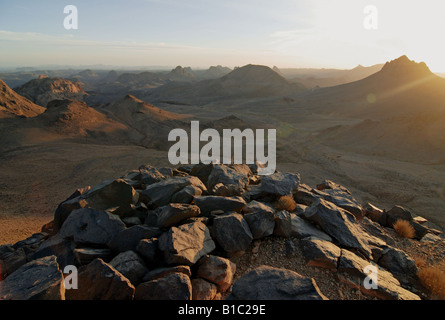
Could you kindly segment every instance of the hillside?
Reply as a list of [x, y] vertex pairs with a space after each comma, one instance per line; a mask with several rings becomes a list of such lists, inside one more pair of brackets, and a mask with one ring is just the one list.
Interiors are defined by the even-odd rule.
[[32, 102], [24, 97], [18, 94], [8, 86], [0, 79], [0, 118], [9, 118], [17, 116], [34, 117], [40, 114], [45, 111], [45, 108], [37, 105]]
[[83, 90], [79, 82], [75, 82], [62, 78], [50, 78], [45, 76], [41, 76], [37, 79], [32, 80], [17, 88], [16, 91], [20, 94], [37, 104], [45, 107], [50, 101], [54, 100], [69, 99], [82, 101], [84, 97], [87, 93]]

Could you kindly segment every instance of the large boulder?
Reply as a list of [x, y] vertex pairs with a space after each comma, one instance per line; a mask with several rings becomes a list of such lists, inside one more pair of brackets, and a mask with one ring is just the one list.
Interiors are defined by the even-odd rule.
[[146, 223], [161, 228], [167, 228], [175, 225], [186, 219], [193, 217], [199, 216], [201, 212], [200, 208], [196, 205], [176, 203], [173, 203], [157, 208], [153, 213], [148, 216]]
[[49, 239], [43, 242], [38, 249], [34, 253], [29, 256], [29, 260], [33, 260], [38, 259], [45, 257], [51, 256], [55, 256], [59, 265], [62, 269], [69, 265], [78, 265], [78, 261], [76, 256], [74, 253], [75, 243], [69, 239], [64, 239], [60, 234], [56, 234], [56, 235]]
[[308, 265], [318, 267], [334, 270], [336, 271], [337, 267], [337, 263], [339, 258], [341, 254], [341, 249], [337, 246], [331, 242], [317, 238], [313, 237], [309, 237], [301, 240], [300, 243], [304, 255]]
[[200, 260], [198, 264], [197, 276], [210, 282], [218, 286], [218, 292], [224, 292], [229, 289], [232, 284], [233, 278], [236, 271], [236, 265], [229, 260], [224, 258], [212, 255], [207, 255]]
[[72, 212], [63, 225], [59, 232], [59, 235], [64, 238], [72, 238], [76, 243], [102, 245], [106, 245], [113, 237], [126, 228], [125, 225], [120, 218], [106, 211], [87, 208], [83, 208]]
[[352, 214], [358, 220], [362, 219], [365, 214], [365, 212], [358, 201], [348, 192], [347, 192], [342, 189], [326, 189], [322, 191], [316, 190], [312, 191], [320, 198], [333, 203], [339, 207], [346, 210]]
[[196, 194], [207, 190], [205, 186], [198, 177], [190, 176], [180, 177], [178, 176], [149, 185], [145, 190], [139, 192], [141, 201], [152, 207], [164, 206], [173, 202], [191, 203], [193, 199], [193, 195], [189, 197], [190, 193]]
[[247, 250], [253, 239], [253, 236], [247, 223], [241, 214], [235, 213], [231, 213], [215, 217], [213, 221], [212, 234], [216, 242], [229, 254], [233, 254]]
[[328, 300], [320, 291], [314, 279], [304, 277], [291, 270], [275, 268], [267, 266], [261, 266], [239, 278], [233, 286], [229, 299], [238, 300]]
[[23, 248], [15, 249], [10, 245], [4, 245], [0, 247], [0, 281], [8, 275], [12, 273], [22, 266], [27, 263], [27, 256]]
[[[361, 290], [364, 294], [386, 300], [420, 300], [420, 297], [413, 293], [401, 287], [400, 282], [389, 272], [375, 265], [347, 250], [342, 249], [341, 255], [339, 259], [337, 276], [339, 280], [349, 285], [354, 288]], [[375, 277], [372, 276], [372, 271], [376, 272]], [[373, 277], [375, 281], [370, 281]]]
[[185, 224], [178, 227], [172, 227], [169, 231], [162, 234], [159, 238], [159, 249], [163, 252], [165, 260], [169, 264], [178, 264], [193, 265], [202, 257], [211, 252], [215, 249], [215, 244], [211, 238], [209, 230], [206, 225], [201, 222], [192, 222], [194, 223]]
[[244, 217], [245, 220], [248, 224], [253, 237], [253, 239], [260, 239], [272, 235], [274, 231], [275, 227], [275, 213], [268, 211], [261, 211], [263, 210], [257, 212], [245, 214]]
[[201, 278], [196, 278], [191, 280], [192, 290], [192, 300], [196, 300], [200, 301], [207, 300], [212, 300], [216, 297], [217, 293], [217, 286], [214, 284]]
[[110, 261], [109, 265], [113, 267], [129, 280], [136, 287], [142, 280], [145, 275], [148, 271], [142, 258], [138, 256], [138, 254], [131, 250], [129, 251], [123, 252], [119, 254]]
[[332, 238], [324, 232], [315, 227], [314, 225], [295, 214], [291, 214], [291, 236], [297, 237], [297, 238], [301, 239], [309, 237], [315, 237], [324, 240], [328, 241], [332, 241]]
[[79, 269], [78, 276], [78, 289], [72, 290], [67, 290], [67, 300], [132, 300], [133, 298], [135, 289], [131, 282], [118, 271], [110, 265], [106, 263], [101, 259], [96, 259], [89, 264]]
[[347, 211], [330, 202], [320, 199], [311, 206], [307, 208], [304, 214], [305, 218], [314, 223], [320, 226], [322, 230], [337, 241], [341, 246], [357, 250], [367, 258], [372, 258], [372, 252], [363, 231], [360, 226], [356, 221], [354, 216]]
[[284, 173], [278, 172], [271, 175], [263, 176], [261, 180], [260, 189], [261, 194], [266, 195], [278, 196], [292, 195], [297, 189], [300, 183], [300, 175], [298, 174]]
[[213, 165], [209, 175], [208, 176], [205, 183], [208, 190], [212, 190], [217, 184], [221, 183], [226, 186], [234, 186], [241, 189], [246, 189], [249, 183], [249, 175], [251, 175], [250, 168], [246, 165], [235, 165], [231, 166], [223, 165]]
[[0, 283], [0, 300], [65, 300], [65, 289], [63, 273], [60, 269], [55, 256], [49, 256], [29, 262], [21, 267]]
[[194, 199], [195, 204], [199, 207], [203, 215], [207, 215], [211, 212], [216, 210], [220, 210], [226, 212], [234, 211], [239, 212], [246, 204], [245, 200], [240, 197], [233, 197], [211, 196], [199, 196]]
[[158, 279], [145, 282], [137, 286], [135, 294], [135, 300], [190, 300], [192, 297], [192, 286], [191, 281], [189, 277], [183, 273], [171, 273], [163, 277]]
[[415, 261], [404, 252], [398, 249], [388, 246], [382, 253], [377, 263], [384, 268], [393, 274], [397, 278], [402, 281], [409, 282], [410, 279], [414, 279], [416, 276], [418, 271], [417, 266]]

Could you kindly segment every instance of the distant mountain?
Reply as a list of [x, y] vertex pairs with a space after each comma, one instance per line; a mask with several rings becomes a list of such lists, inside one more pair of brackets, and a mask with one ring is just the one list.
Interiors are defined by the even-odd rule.
[[268, 67], [259, 65], [247, 65], [243, 67], [237, 68], [226, 75], [220, 78], [212, 80], [206, 80], [195, 83], [165, 85], [155, 90], [147, 99], [160, 101], [165, 100], [201, 104], [232, 99], [247, 99], [262, 98], [291, 95], [304, 90], [303, 86], [299, 84], [291, 83], [283, 77]]
[[232, 69], [220, 65], [216, 66], [212, 66], [208, 69], [200, 72], [195, 72], [195, 75], [201, 79], [215, 79], [220, 78], [226, 75], [232, 71]]
[[172, 81], [188, 81], [195, 78], [195, 76], [193, 73], [192, 69], [189, 67], [184, 68], [180, 66], [177, 66], [176, 68], [171, 71], [167, 74], [166, 79]]
[[275, 70], [291, 81], [300, 83], [308, 88], [323, 87], [327, 87], [339, 85], [356, 81], [363, 79], [381, 70], [384, 64], [379, 64], [367, 67], [360, 65], [355, 68], [350, 70], [330, 69], [280, 69], [276, 68]]
[[34, 117], [44, 112], [45, 108], [37, 105], [32, 102], [24, 97], [18, 94], [8, 86], [0, 79], [0, 118], [9, 118], [17, 116]]
[[311, 112], [321, 113], [339, 117], [353, 117], [364, 121], [352, 126], [340, 126], [329, 129], [319, 136], [325, 143], [340, 148], [344, 147], [361, 152], [377, 154], [383, 154], [392, 158], [425, 162], [445, 161], [445, 79], [433, 74], [425, 63], [419, 63], [409, 60], [406, 55], [385, 64], [381, 71], [362, 80], [352, 83], [334, 87], [319, 89], [305, 95], [296, 104], [304, 104], [310, 106]]
[[70, 99], [83, 101], [84, 96], [88, 94], [83, 90], [79, 82], [75, 82], [62, 78], [39, 77], [38, 79], [34, 79], [15, 89], [20, 94], [37, 104], [41, 106], [46, 106], [51, 100]]
[[380, 71], [364, 79], [351, 83], [312, 91], [302, 95], [299, 101], [310, 105], [312, 110], [319, 112], [334, 114], [351, 117], [377, 119], [399, 116], [404, 116], [427, 112], [440, 112], [445, 111], [444, 105], [445, 101], [445, 79], [439, 77], [431, 72], [425, 63], [419, 63], [409, 60], [405, 55], [395, 60], [386, 63]]

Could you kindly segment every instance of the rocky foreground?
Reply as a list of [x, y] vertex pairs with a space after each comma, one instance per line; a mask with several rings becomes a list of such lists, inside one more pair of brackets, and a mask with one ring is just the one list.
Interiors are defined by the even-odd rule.
[[[420, 243], [444, 243], [439, 231], [426, 227], [421, 219], [399, 205], [388, 211], [380, 210], [371, 204], [361, 205], [346, 188], [330, 181], [325, 181], [313, 188], [302, 183], [299, 174], [277, 172], [270, 176], [257, 176], [255, 166], [239, 165], [199, 165], [176, 168], [156, 168], [146, 165], [115, 180], [106, 181], [97, 186], [78, 189], [56, 209], [53, 221], [42, 227], [43, 231], [15, 244], [0, 246], [0, 299], [13, 300], [42, 299], [49, 300], [144, 300], [163, 299], [185, 300], [246, 299], [260, 300], [289, 299], [324, 300], [328, 298], [314, 278], [301, 275], [294, 270], [275, 266], [261, 265], [241, 274], [235, 262], [247, 256], [257, 254], [262, 241], [277, 240], [284, 241], [286, 254], [276, 264], [284, 266], [296, 251], [295, 245], [304, 257], [304, 262], [298, 269], [316, 267], [332, 273], [331, 281], [354, 288], [368, 298], [399, 300], [423, 300], [424, 295], [418, 284], [416, 262], [407, 253], [396, 246], [391, 227], [399, 220], [407, 220], [415, 232], [413, 241]], [[78, 269], [77, 289], [72, 279], [73, 265]]]

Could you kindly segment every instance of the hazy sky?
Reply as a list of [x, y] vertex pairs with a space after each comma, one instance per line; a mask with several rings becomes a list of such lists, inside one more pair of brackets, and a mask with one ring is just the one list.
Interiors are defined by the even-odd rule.
[[[177, 66], [206, 67], [219, 64], [231, 67], [244, 65], [250, 63], [282, 67], [321, 67], [352, 68], [360, 64], [367, 66], [394, 59], [404, 54], [416, 61], [425, 61], [434, 72], [445, 72], [445, 47], [443, 36], [445, 29], [445, 1], [439, 0], [218, 0], [131, 0], [124, 1], [108, 0], [73, 1], [47, 0], [0, 0], [0, 67], [32, 66], [48, 64], [69, 65], [88, 65], [101, 64], [121, 66]], [[66, 5], [75, 5], [78, 10], [78, 30], [65, 30], [63, 23], [66, 16], [62, 11]], [[364, 12], [365, 5], [374, 5], [378, 10], [378, 30], [367, 30], [362, 23], [367, 16]]]

